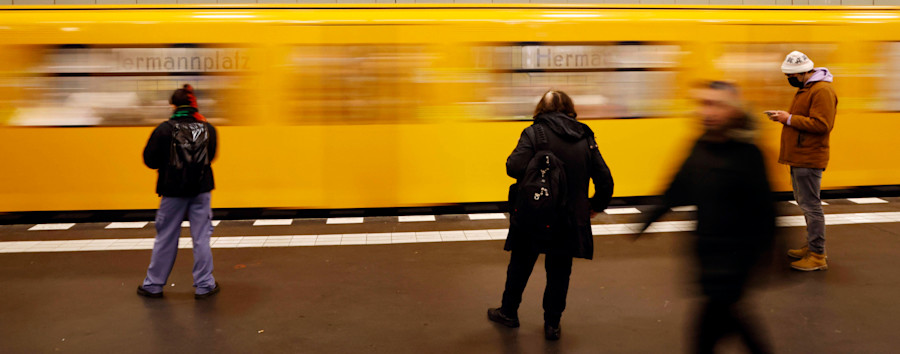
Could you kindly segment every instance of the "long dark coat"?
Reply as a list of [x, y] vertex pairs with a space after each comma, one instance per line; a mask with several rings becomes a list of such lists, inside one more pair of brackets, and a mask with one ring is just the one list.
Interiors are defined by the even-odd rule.
[[[562, 113], [547, 113], [535, 117], [535, 123], [523, 131], [516, 147], [507, 160], [506, 166], [508, 175], [518, 180], [524, 177], [526, 167], [536, 152], [537, 139], [534, 124], [541, 124], [546, 128], [549, 148], [565, 165], [568, 208], [566, 226], [558, 235], [554, 235], [552, 243], [541, 243], [527, 230], [521, 229], [511, 224], [504, 250], [527, 249], [543, 253], [553, 252], [580, 258], [592, 259], [593, 253], [593, 240], [590, 222], [590, 210], [601, 212], [609, 205], [613, 190], [613, 182], [610, 171], [602, 157], [595, 141], [593, 132], [588, 126]], [[588, 198], [589, 179], [594, 179], [595, 191], [593, 198]]]
[[697, 222], [695, 254], [699, 267], [699, 280], [703, 293], [708, 296], [735, 300], [740, 297], [753, 268], [771, 246], [775, 235], [775, 209], [762, 154], [754, 144], [732, 140], [717, 142], [701, 138], [695, 145], [664, 195], [664, 204], [650, 213], [645, 221], [645, 227], [663, 215], [673, 206], [697, 205]]

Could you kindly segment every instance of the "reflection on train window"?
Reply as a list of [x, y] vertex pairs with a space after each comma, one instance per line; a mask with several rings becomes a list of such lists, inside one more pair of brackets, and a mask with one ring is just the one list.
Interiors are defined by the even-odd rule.
[[429, 88], [433, 85], [428, 79], [434, 56], [423, 45], [378, 45], [310, 46], [295, 47], [292, 51], [288, 69], [289, 85], [285, 93], [287, 109], [293, 122], [299, 124], [361, 124], [414, 121], [422, 108], [428, 105]]
[[896, 69], [900, 63], [900, 42], [893, 42], [889, 43], [883, 43], [883, 49], [880, 55], [883, 59], [880, 72], [871, 74], [878, 77], [880, 82], [877, 95], [879, 103], [877, 109], [888, 111], [900, 111], [900, 72]]
[[119, 126], [126, 125], [151, 126], [167, 119], [172, 112], [168, 100], [172, 91], [187, 83], [195, 88], [201, 112], [214, 124], [227, 124], [231, 121], [227, 110], [223, 105], [223, 97], [230, 97], [242, 86], [235, 74], [249, 70], [253, 63], [243, 49], [215, 48], [62, 48], [43, 49], [40, 61], [20, 78], [22, 95], [7, 124], [26, 126]]
[[814, 44], [808, 43], [732, 43], [723, 45], [722, 53], [715, 61], [714, 66], [723, 72], [726, 78], [736, 81], [741, 88], [744, 99], [755, 109], [788, 109], [792, 99], [797, 89], [789, 85], [780, 67], [786, 55], [795, 50], [805, 53], [814, 63], [816, 67], [827, 67], [833, 73], [838, 73], [842, 71], [841, 67], [837, 66], [833, 59], [838, 49], [835, 44], [821, 43]]
[[662, 117], [676, 114], [676, 76], [683, 51], [679, 45], [628, 43], [623, 44], [581, 45], [531, 45], [485, 46], [476, 48], [476, 67], [486, 72], [485, 103], [490, 106], [490, 114], [501, 119], [530, 119], [537, 101], [549, 88], [565, 91], [573, 98], [580, 118]]

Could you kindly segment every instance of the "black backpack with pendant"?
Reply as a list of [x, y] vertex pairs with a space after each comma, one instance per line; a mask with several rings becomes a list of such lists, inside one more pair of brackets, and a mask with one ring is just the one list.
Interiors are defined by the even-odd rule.
[[510, 186], [509, 195], [510, 219], [511, 225], [538, 238], [549, 240], [561, 229], [567, 227], [568, 215], [567, 209], [568, 205], [567, 195], [565, 165], [550, 149], [545, 129], [541, 124], [533, 124], [537, 141], [535, 154], [528, 163], [523, 177]]

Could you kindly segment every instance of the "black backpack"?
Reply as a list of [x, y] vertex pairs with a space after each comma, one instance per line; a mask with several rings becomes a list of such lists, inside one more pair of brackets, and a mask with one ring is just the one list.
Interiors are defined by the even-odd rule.
[[173, 176], [177, 176], [183, 189], [199, 185], [210, 163], [209, 154], [209, 130], [205, 122], [179, 122], [169, 119], [168, 123], [173, 127], [172, 142], [170, 153], [168, 173]]
[[550, 239], [560, 229], [566, 227], [568, 219], [566, 177], [564, 162], [552, 153], [549, 148], [549, 143], [543, 126], [539, 124], [533, 124], [537, 141], [535, 154], [527, 165], [524, 176], [510, 187], [509, 199], [511, 222], [517, 228], [543, 239]]

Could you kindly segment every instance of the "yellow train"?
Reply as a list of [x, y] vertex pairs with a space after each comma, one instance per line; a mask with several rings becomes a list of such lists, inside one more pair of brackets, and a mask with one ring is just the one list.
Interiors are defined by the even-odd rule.
[[[900, 10], [886, 7], [553, 6], [534, 5], [298, 6], [190, 6], [100, 6], [0, 7], [0, 212], [65, 210], [153, 209], [159, 201], [153, 193], [155, 173], [142, 165], [141, 151], [153, 127], [168, 117], [167, 95], [186, 82], [196, 87], [201, 111], [220, 129], [214, 208], [375, 208], [503, 201], [510, 181], [503, 166], [539, 95], [550, 87], [572, 93], [581, 119], [591, 126], [616, 179], [616, 196], [657, 195], [680, 160], [697, 128], [688, 94], [691, 84], [700, 78], [738, 81], [754, 111], [786, 108], [793, 94], [778, 66], [790, 50], [801, 50], [834, 73], [840, 104], [832, 142], [832, 159], [823, 181], [825, 188], [900, 184], [900, 162], [895, 136], [900, 127]], [[779, 126], [760, 117], [761, 142], [770, 158], [777, 154]], [[772, 176], [776, 189], [789, 190], [787, 169], [772, 162]]]

